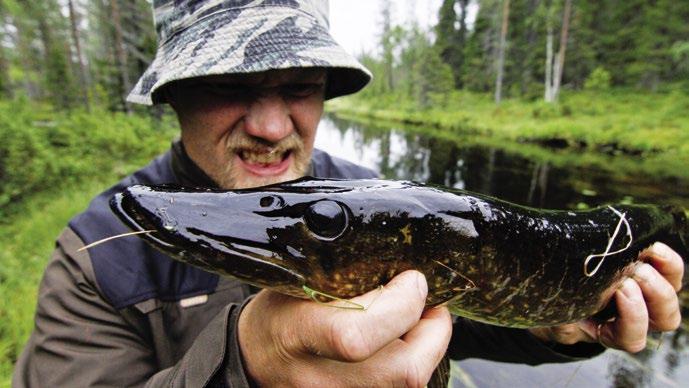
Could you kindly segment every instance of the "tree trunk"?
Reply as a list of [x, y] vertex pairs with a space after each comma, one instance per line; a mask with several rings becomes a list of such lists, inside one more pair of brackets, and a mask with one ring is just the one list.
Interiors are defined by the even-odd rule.
[[503, 0], [502, 24], [498, 57], [497, 72], [495, 94], [495, 101], [498, 105], [501, 101], [502, 95], [502, 88], [504, 68], [504, 62], [506, 46], [506, 38], [508, 29], [509, 17], [509, 10], [510, 0]]
[[[525, 34], [526, 48], [524, 57], [522, 63], [522, 71], [521, 94], [522, 96], [526, 95], [530, 88], [532, 81], [532, 67], [534, 59], [535, 45], [538, 38], [536, 28], [534, 28], [534, 23], [527, 21], [528, 25]], [[530, 0], [528, 7], [528, 15], [534, 15], [539, 5], [540, 0]], [[530, 16], [527, 20], [531, 20]]]
[[545, 73], [545, 87], [544, 100], [547, 102], [552, 102], [552, 78], [553, 56], [553, 32], [552, 25], [548, 25], [547, 29], [546, 50]]
[[90, 111], [90, 107], [88, 95], [88, 86], [87, 75], [85, 65], [83, 60], [80, 41], [78, 31], [78, 16], [75, 9], [73, 0], [68, 0], [69, 15], [70, 19], [71, 32], [73, 43], [76, 53], [77, 61], [79, 68], [78, 75], [83, 103], [88, 112]]
[[[9, 63], [5, 51], [4, 46], [0, 45], [0, 97], [11, 97], [12, 92], [12, 88], [10, 84], [9, 69]], [[3, 42], [5, 39], [5, 30], [6, 22], [4, 14], [2, 8], [0, 8], [0, 42]]]
[[546, 44], [545, 78], [544, 85], [545, 86], [544, 99], [547, 102], [552, 102], [553, 98], [552, 87], [553, 83], [552, 79], [553, 61], [553, 30], [551, 12], [552, 3], [550, 3], [545, 6], [547, 7], [546, 24], [547, 33]]
[[382, 42], [384, 63], [385, 67], [385, 76], [387, 87], [387, 91], [392, 91], [394, 87], [393, 68], [393, 63], [394, 59], [393, 52], [393, 45], [391, 33], [392, 28], [391, 11], [392, 3], [388, 0], [384, 0], [382, 6], [383, 28]]
[[130, 92], [131, 87], [128, 70], [127, 59], [127, 53], [124, 46], [120, 9], [119, 10], [118, 0], [110, 0], [111, 12], [115, 35], [115, 49], [117, 64], [119, 69], [120, 83], [121, 87], [120, 94], [121, 101], [125, 111], [131, 114], [131, 109], [129, 105], [126, 101], [126, 95]]
[[463, 78], [465, 70], [464, 69], [466, 61], [465, 59], [466, 45], [468, 30], [467, 22], [468, 16], [468, 10], [469, 0], [458, 0], [460, 8], [461, 17], [459, 17], [459, 29], [457, 32], [458, 36], [457, 42], [459, 51], [458, 56], [459, 61], [458, 68], [453, 71], [456, 75], [455, 80], [455, 88], [460, 89], [463, 87]]
[[552, 94], [552, 101], [557, 100], [559, 93], [564, 68], [566, 47], [568, 42], [568, 34], [572, 0], [565, 0], [565, 6], [560, 40], [560, 44], [558, 56], [554, 72], [554, 78]]

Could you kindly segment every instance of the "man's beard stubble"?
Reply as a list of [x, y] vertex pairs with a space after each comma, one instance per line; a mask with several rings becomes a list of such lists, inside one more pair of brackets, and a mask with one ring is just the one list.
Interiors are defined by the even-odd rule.
[[[242, 131], [233, 131], [227, 139], [226, 150], [229, 162], [224, 168], [224, 172], [217, 182], [222, 189], [239, 189], [257, 187], [295, 179], [304, 176], [309, 166], [311, 154], [306, 151], [302, 138], [295, 132], [276, 143], [267, 143], [252, 137]], [[289, 150], [292, 158], [292, 162], [287, 171], [278, 176], [256, 176], [241, 170], [236, 164], [235, 155], [242, 151], [264, 152], [269, 149], [273, 154], [282, 155]]]

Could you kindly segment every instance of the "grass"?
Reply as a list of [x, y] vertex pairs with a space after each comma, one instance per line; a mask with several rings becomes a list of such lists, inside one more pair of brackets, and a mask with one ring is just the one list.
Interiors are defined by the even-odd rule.
[[55, 239], [71, 217], [83, 210], [94, 196], [108, 186], [103, 180], [92, 180], [56, 193], [43, 192], [34, 196], [12, 215], [0, 231], [0, 244], [3, 248], [0, 252], [0, 305], [0, 387], [9, 386], [14, 363], [19, 355], [33, 327], [33, 317], [40, 278], [49, 259], [50, 253], [54, 248]]
[[40, 279], [58, 235], [71, 217], [83, 210], [95, 195], [168, 148], [171, 140], [179, 134], [171, 114], [155, 119], [146, 115], [123, 115], [95, 108], [93, 112], [57, 112], [46, 106], [21, 100], [0, 102], [0, 124], [0, 227], [0, 334], [0, 388], [9, 386], [13, 367], [33, 327], [33, 317]]
[[614, 90], [606, 92], [564, 92], [558, 104], [548, 104], [538, 101], [509, 99], [496, 106], [489, 95], [458, 91], [435, 98], [435, 103], [429, 109], [419, 109], [415, 103], [404, 96], [392, 95], [369, 98], [355, 96], [331, 101], [326, 107], [329, 111], [347, 118], [381, 121], [435, 129], [442, 136], [460, 138], [473, 137], [503, 143], [544, 145], [573, 150], [578, 154], [584, 152], [609, 155], [625, 154], [637, 157], [647, 166], [652, 166], [652, 172], [689, 179], [689, 171], [684, 167], [689, 163], [689, 97], [684, 92], [676, 90], [663, 93], [648, 93], [626, 90]]

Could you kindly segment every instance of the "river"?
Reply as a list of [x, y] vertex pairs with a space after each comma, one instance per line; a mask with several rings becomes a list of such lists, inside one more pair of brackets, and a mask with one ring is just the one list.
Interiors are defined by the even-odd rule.
[[[575, 151], [515, 144], [495, 144], [457, 136], [450, 138], [420, 128], [376, 127], [328, 115], [320, 123], [315, 146], [331, 154], [366, 166], [391, 179], [408, 179], [489, 194], [515, 203], [546, 208], [579, 209], [611, 203], [671, 203], [689, 207], [689, 183], [670, 174], [654, 173], [653, 168], [645, 169], [641, 157], [615, 154], [594, 156]], [[689, 387], [689, 295], [683, 295], [683, 322], [680, 330], [660, 336], [654, 333], [646, 350], [634, 355], [610, 349], [600, 356], [589, 360], [564, 364], [550, 364], [534, 367], [472, 359], [452, 363], [452, 387]]]

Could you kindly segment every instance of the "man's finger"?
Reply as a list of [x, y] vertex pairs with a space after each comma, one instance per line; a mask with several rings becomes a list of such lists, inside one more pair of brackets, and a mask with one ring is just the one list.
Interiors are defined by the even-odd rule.
[[426, 310], [420, 321], [406, 334], [400, 339], [395, 340], [368, 360], [360, 364], [360, 373], [372, 378], [364, 385], [373, 386], [381, 386], [385, 385], [419, 387], [425, 386], [430, 379], [433, 372], [445, 353], [451, 337], [452, 323], [449, 311], [444, 307]]
[[633, 275], [641, 290], [646, 303], [651, 330], [669, 331], [674, 330], [679, 326], [681, 319], [677, 295], [672, 285], [649, 264], [644, 263], [638, 266]]
[[318, 355], [336, 360], [357, 362], [366, 359], [391, 342], [401, 337], [417, 323], [424, 309], [427, 292], [425, 277], [417, 271], [407, 271], [393, 278], [382, 290], [374, 290], [364, 295], [352, 299], [352, 301], [367, 307], [365, 311], [340, 309], [313, 304], [308, 305], [308, 313], [315, 322], [302, 333], [310, 350]]
[[616, 320], [602, 325], [599, 331], [599, 342], [608, 347], [616, 348], [635, 353], [644, 349], [646, 345], [646, 338], [648, 327], [648, 314], [640, 287], [633, 279], [628, 278], [623, 283], [621, 288], [615, 292], [615, 297], [618, 313]]
[[446, 352], [452, 333], [452, 320], [449, 311], [445, 306], [429, 309], [424, 312], [420, 321], [416, 326], [402, 337], [402, 338], [409, 346], [419, 363], [425, 363], [432, 371], [437, 366]]
[[681, 256], [668, 246], [660, 242], [656, 242], [650, 247], [641, 252], [639, 256], [644, 261], [652, 265], [673, 287], [675, 291], [680, 291], [682, 284], [682, 280], [684, 269], [684, 264]]

